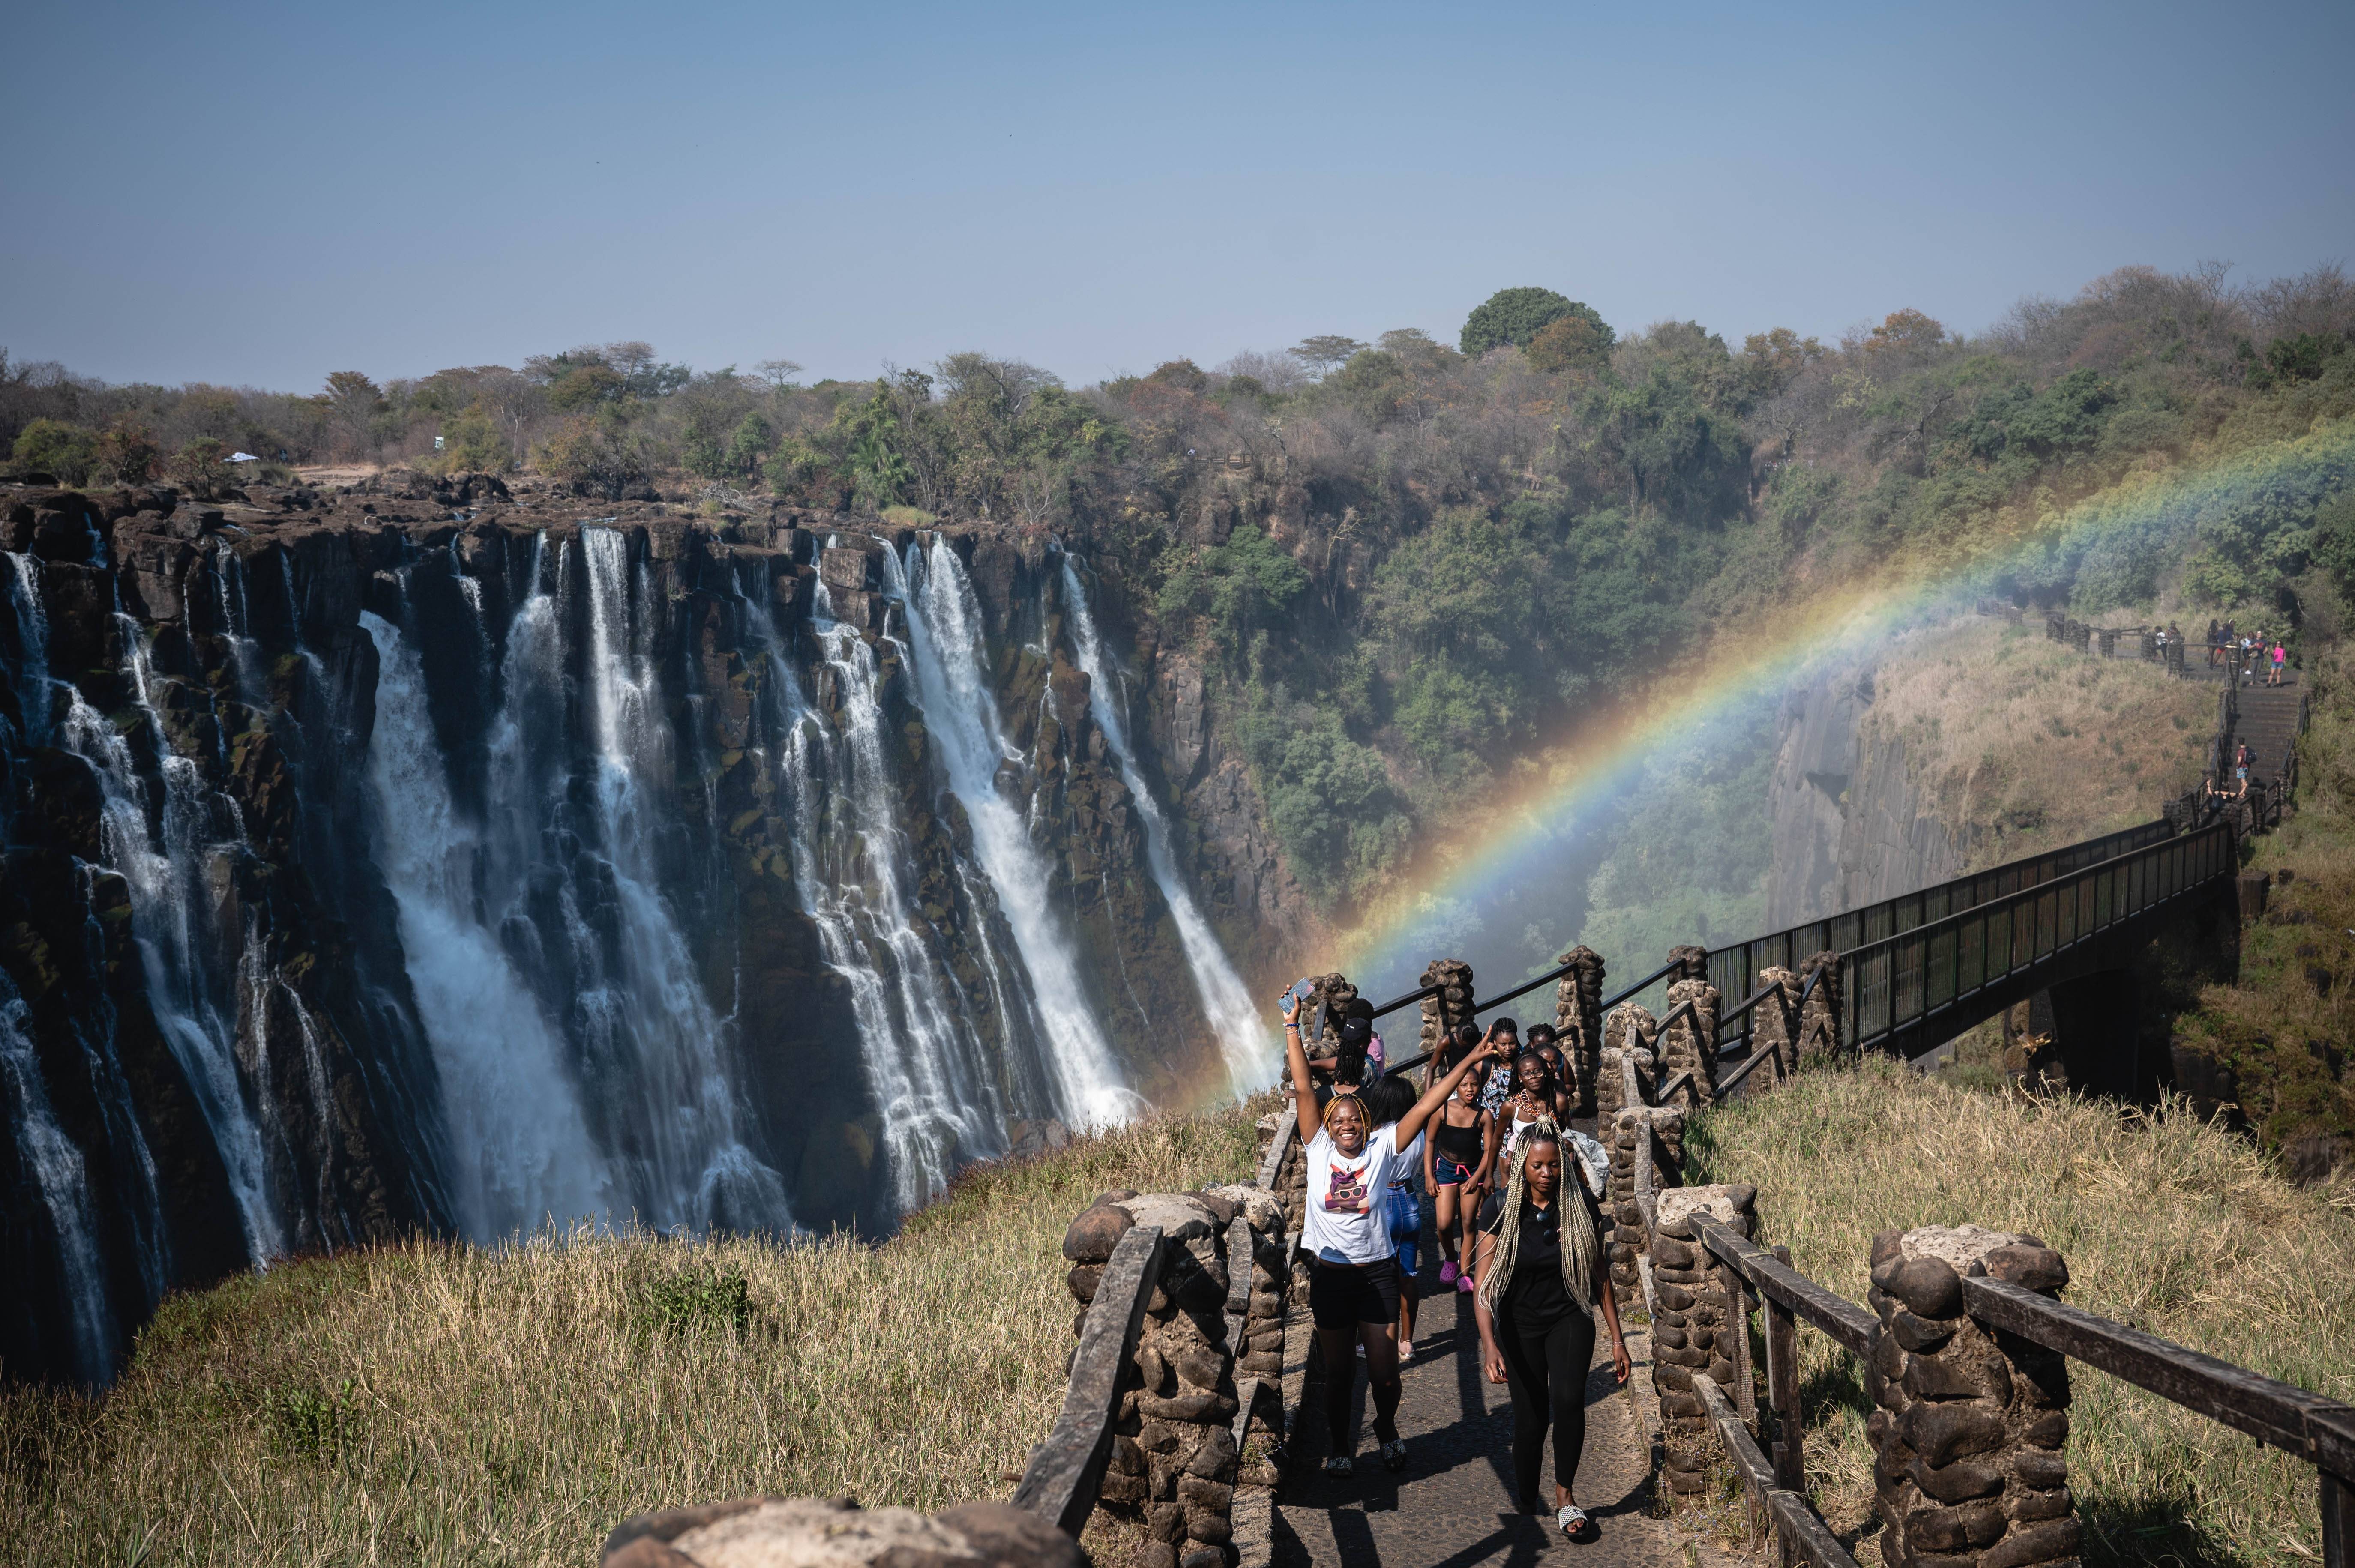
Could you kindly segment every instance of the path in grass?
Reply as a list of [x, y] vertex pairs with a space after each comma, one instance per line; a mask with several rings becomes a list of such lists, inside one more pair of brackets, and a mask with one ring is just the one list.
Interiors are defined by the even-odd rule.
[[[1510, 1406], [1506, 1391], [1483, 1378], [1470, 1296], [1436, 1285], [1436, 1248], [1426, 1221], [1423, 1304], [1414, 1356], [1403, 1371], [1400, 1428], [1410, 1455], [1404, 1472], [1393, 1476], [1380, 1464], [1361, 1369], [1357, 1390], [1359, 1445], [1353, 1476], [1330, 1479], [1320, 1473], [1327, 1448], [1320, 1391], [1311, 1384], [1294, 1445], [1295, 1460], [1274, 1513], [1273, 1562], [1276, 1568], [1463, 1568], [1490, 1563], [1533, 1563], [1548, 1558], [1587, 1564], [1682, 1568], [1695, 1560], [1664, 1521], [1649, 1517], [1648, 1443], [1612, 1371], [1607, 1349], [1600, 1345], [1587, 1383], [1587, 1436], [1574, 1496], [1600, 1527], [1601, 1539], [1582, 1546], [1567, 1542], [1548, 1514], [1522, 1516], [1514, 1509], [1509, 1474]], [[1700, 1563], [1723, 1561], [1696, 1544]]]

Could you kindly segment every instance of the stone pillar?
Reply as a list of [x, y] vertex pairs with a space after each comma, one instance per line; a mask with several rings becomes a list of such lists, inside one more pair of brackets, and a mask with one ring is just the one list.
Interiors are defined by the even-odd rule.
[[1714, 1102], [1716, 1079], [1716, 1033], [1721, 997], [1718, 988], [1704, 979], [1685, 979], [1673, 982], [1666, 993], [1670, 1017], [1688, 1002], [1692, 1004], [1694, 1020], [1678, 1017], [1657, 1040], [1657, 1081], [1664, 1084], [1680, 1073], [1691, 1074], [1690, 1087], [1678, 1093], [1676, 1103], [1682, 1108], [1694, 1109]]
[[1615, 1296], [1623, 1306], [1642, 1299], [1640, 1259], [1646, 1255], [1650, 1240], [1636, 1197], [1641, 1168], [1649, 1168], [1649, 1189], [1655, 1192], [1681, 1184], [1683, 1115], [1677, 1110], [1636, 1106], [1618, 1110], [1608, 1124], [1609, 1170], [1604, 1208], [1613, 1226], [1604, 1252]]
[[1599, 1070], [1602, 1038], [1601, 999], [1605, 970], [1603, 957], [1582, 944], [1558, 956], [1557, 963], [1577, 966], [1557, 983], [1556, 1028], [1565, 1061], [1571, 1072], [1576, 1115], [1588, 1117], [1596, 1114], [1596, 1076]]
[[1631, 1060], [1636, 1071], [1641, 1099], [1646, 1101], [1655, 1082], [1653, 1046], [1657, 1026], [1649, 1011], [1631, 1002], [1614, 1008], [1605, 1021], [1596, 1078], [1598, 1115], [1606, 1121], [1628, 1103], [1625, 1092], [1625, 1066]]
[[1770, 1070], [1778, 1077], [1787, 1076], [1796, 1069], [1799, 1023], [1798, 996], [1801, 983], [1797, 976], [1785, 967], [1770, 966], [1758, 972], [1759, 986], [1775, 987], [1753, 1008], [1752, 1015], [1752, 1050], [1772, 1051], [1776, 1059]]
[[1668, 959], [1679, 966], [1670, 976], [1671, 980], [1696, 980], [1704, 981], [1708, 979], [1708, 952], [1705, 948], [1689, 944], [1677, 944], [1669, 949]]
[[1738, 1408], [1742, 1403], [1735, 1368], [1747, 1362], [1737, 1351], [1737, 1337], [1746, 1331], [1742, 1310], [1727, 1301], [1723, 1276], [1690, 1223], [1694, 1213], [1703, 1213], [1746, 1240], [1755, 1235], [1755, 1189], [1749, 1185], [1717, 1185], [1664, 1189], [1657, 1199], [1658, 1231], [1651, 1239], [1650, 1259], [1656, 1288], [1652, 1332], [1655, 1389], [1659, 1401], [1664, 1445], [1664, 1476], [1670, 1493], [1689, 1496], [1704, 1491], [1710, 1471], [1721, 1461], [1721, 1448], [1693, 1381], [1705, 1377], [1716, 1382]]
[[1868, 1420], [1884, 1560], [1893, 1568], [1933, 1563], [1962, 1568], [2021, 1568], [2075, 1560], [2082, 1539], [2064, 1456], [2070, 1392], [2065, 1357], [1984, 1328], [1964, 1314], [1962, 1276], [1981, 1274], [2054, 1296], [2068, 1279], [2064, 1260], [2035, 1238], [1968, 1226], [1881, 1232], [1873, 1239], [1870, 1304], [1883, 1324], [1866, 1385], [1878, 1408]]
[[1312, 1058], [1328, 1048], [1330, 1043], [1337, 1042], [1337, 1020], [1341, 1006], [1359, 997], [1359, 989], [1343, 975], [1337, 972], [1313, 978], [1313, 988], [1302, 1004], [1300, 1018], [1304, 1048]]
[[1136, 1561], [1158, 1568], [1220, 1568], [1232, 1561], [1231, 1512], [1240, 1456], [1232, 1426], [1238, 1407], [1227, 1307], [1230, 1279], [1224, 1232], [1241, 1206], [1215, 1191], [1199, 1194], [1107, 1193], [1071, 1223], [1062, 1250], [1076, 1262], [1067, 1283], [1082, 1304], [1091, 1302], [1113, 1247], [1133, 1224], [1158, 1225], [1164, 1236], [1160, 1272], [1147, 1304], [1097, 1507], [1143, 1524], [1148, 1543]]
[[[1451, 1028], [1472, 1020], [1474, 974], [1471, 966], [1458, 959], [1440, 959], [1428, 965], [1418, 984], [1423, 987], [1440, 986], [1444, 989], [1440, 997], [1426, 997], [1422, 1003], [1421, 1051], [1437, 1053]], [[1434, 1079], [1428, 1066], [1422, 1078], [1426, 1086]]]
[[1801, 1010], [1798, 1042], [1801, 1057], [1816, 1055], [1837, 1056], [1845, 1049], [1841, 1030], [1842, 963], [1838, 954], [1827, 950], [1812, 955], [1802, 962], [1800, 977], [1804, 990], [1807, 980], [1819, 975]]

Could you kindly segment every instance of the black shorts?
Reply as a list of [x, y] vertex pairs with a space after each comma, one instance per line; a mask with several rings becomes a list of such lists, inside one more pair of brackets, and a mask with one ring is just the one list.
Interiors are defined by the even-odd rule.
[[1311, 1264], [1309, 1301], [1314, 1325], [1322, 1329], [1348, 1329], [1361, 1323], [1390, 1324], [1397, 1322], [1401, 1308], [1401, 1276], [1394, 1258], [1356, 1266], [1337, 1265], [1320, 1261]]

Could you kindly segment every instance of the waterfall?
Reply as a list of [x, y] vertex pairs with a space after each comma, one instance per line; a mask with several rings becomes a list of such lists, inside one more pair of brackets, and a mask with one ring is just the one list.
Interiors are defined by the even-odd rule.
[[1075, 954], [1049, 905], [1049, 864], [999, 781], [1001, 770], [1022, 760], [1006, 740], [994, 696], [985, 677], [980, 609], [961, 561], [945, 539], [934, 534], [928, 547], [911, 542], [904, 569], [888, 550], [884, 556], [889, 588], [908, 605], [909, 644], [919, 706], [947, 773], [950, 788], [965, 810], [980, 867], [996, 894], [1033, 985], [1060, 1114], [1068, 1123], [1092, 1129], [1138, 1115], [1144, 1104], [1124, 1083], [1080, 978]]
[[[589, 827], [604, 859], [594, 869], [603, 906], [591, 914], [568, 892], [565, 909], [578, 984], [574, 1019], [590, 1091], [605, 1123], [608, 1147], [625, 1150], [634, 1198], [653, 1222], [786, 1232], [793, 1226], [782, 1179], [743, 1143], [735, 1088], [721, 1061], [723, 1028], [696, 975], [691, 951], [657, 880], [655, 842], [667, 828], [654, 802], [668, 771], [669, 735], [660, 711], [652, 655], [652, 613], [622, 531], [589, 527], [579, 537], [585, 566], [589, 640], [583, 657], [586, 704], [592, 720]], [[510, 649], [532, 657], [555, 624], [547, 614], [510, 634]]]
[[[196, 763], [158, 745], [161, 807], [151, 834], [146, 782], [139, 776], [128, 740], [67, 685], [69, 704], [64, 726], [65, 745], [92, 765], [101, 784], [101, 864], [123, 877], [130, 891], [133, 930], [155, 1021], [196, 1097], [225, 1168], [249, 1254], [257, 1264], [285, 1252], [286, 1239], [279, 1206], [272, 1197], [262, 1135], [238, 1060], [240, 998], [233, 984], [227, 994], [199, 946], [199, 934], [214, 918], [209, 873], [216, 859], [245, 852], [244, 832], [234, 803], [206, 785]], [[162, 721], [148, 702], [149, 680], [136, 627], [123, 624], [126, 674], [143, 724], [160, 733]]]
[[1239, 1095], [1263, 1088], [1273, 1082], [1275, 1066], [1265, 1024], [1198, 905], [1175, 860], [1168, 822], [1140, 771], [1124, 723], [1124, 692], [1115, 697], [1114, 674], [1103, 650], [1086, 592], [1070, 552], [1063, 553], [1061, 568], [1078, 666], [1090, 678], [1090, 710], [1114, 753], [1123, 778], [1144, 820], [1149, 869], [1175, 923], [1204, 1015], [1220, 1042], [1233, 1090]]
[[97, 1227], [83, 1157], [56, 1120], [28, 1027], [27, 1005], [5, 976], [0, 976], [0, 1083], [5, 1083], [11, 1135], [21, 1163], [33, 1180], [55, 1232], [64, 1291], [70, 1307], [74, 1367], [81, 1381], [99, 1386], [112, 1378], [116, 1339], [96, 1237]]
[[484, 919], [474, 885], [481, 850], [478, 831], [460, 821], [432, 731], [421, 657], [390, 624], [365, 611], [360, 622], [379, 652], [375, 730], [367, 760], [376, 810], [375, 854], [396, 901], [411, 984], [436, 1062], [455, 1166], [450, 1176], [463, 1226], [478, 1242], [509, 1236], [550, 1218], [559, 1223], [611, 1215], [617, 1204], [612, 1179], [590, 1136], [559, 1032]]
[[[769, 670], [779, 699], [783, 770], [790, 792], [786, 820], [796, 891], [818, 932], [826, 965], [847, 982], [859, 1038], [861, 1065], [879, 1112], [897, 1204], [910, 1210], [945, 1186], [962, 1161], [1003, 1154], [1005, 1106], [968, 999], [958, 989], [938, 932], [922, 917], [912, 851], [899, 817], [897, 792], [884, 755], [882, 684], [875, 651], [851, 628], [822, 620], [814, 633], [838, 703], [839, 729], [813, 707], [799, 675], [780, 651], [770, 618], [749, 599], [743, 603], [756, 638], [767, 645]], [[996, 990], [996, 962], [986, 929], [966, 934], [986, 955]]]

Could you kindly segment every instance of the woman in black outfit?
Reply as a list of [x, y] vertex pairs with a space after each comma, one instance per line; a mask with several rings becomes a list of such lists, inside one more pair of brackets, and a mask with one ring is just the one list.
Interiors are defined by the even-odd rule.
[[1476, 1319], [1483, 1347], [1483, 1366], [1489, 1381], [1508, 1385], [1514, 1412], [1512, 1455], [1518, 1500], [1523, 1511], [1536, 1511], [1544, 1439], [1550, 1426], [1554, 1439], [1556, 1513], [1561, 1530], [1575, 1542], [1594, 1539], [1596, 1528], [1572, 1499], [1572, 1485], [1583, 1444], [1586, 1377], [1593, 1349], [1597, 1307], [1611, 1335], [1614, 1372], [1623, 1384], [1632, 1372], [1604, 1261], [1599, 1207], [1582, 1176], [1564, 1180], [1563, 1138], [1556, 1123], [1547, 1117], [1518, 1140], [1503, 1191], [1491, 1199], [1483, 1214], [1477, 1258]]

